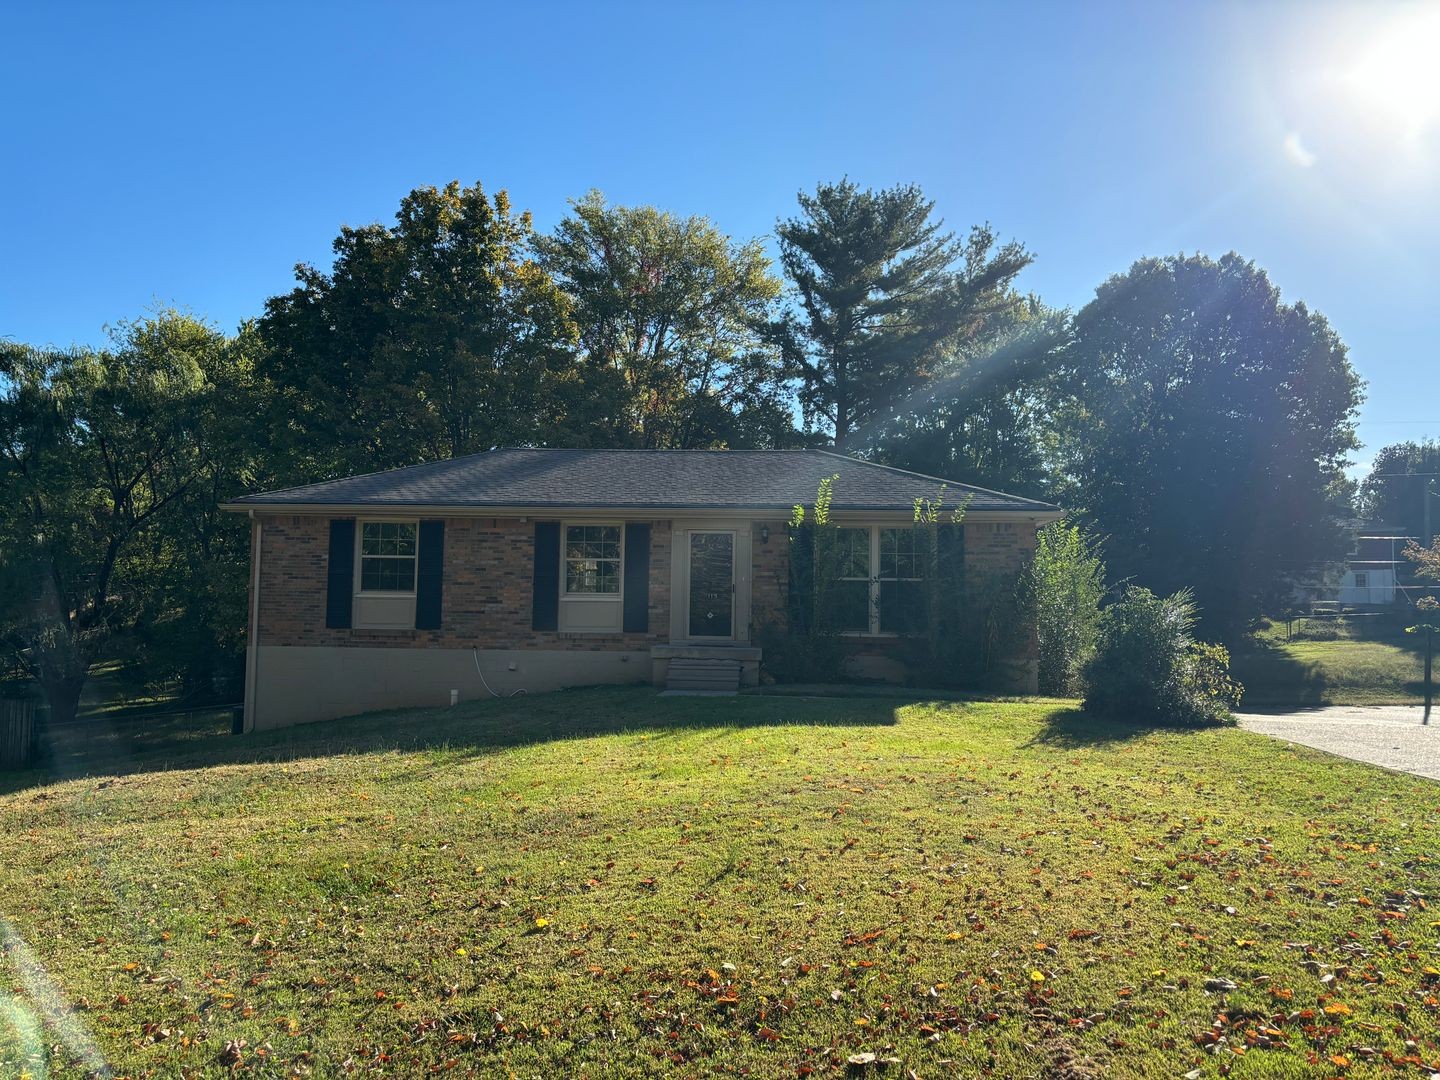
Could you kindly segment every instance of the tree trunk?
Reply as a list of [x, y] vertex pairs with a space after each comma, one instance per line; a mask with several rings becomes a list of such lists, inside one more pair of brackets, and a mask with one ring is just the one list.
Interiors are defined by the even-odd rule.
[[82, 675], [43, 680], [42, 685], [48, 705], [48, 724], [61, 724], [73, 721], [76, 717], [79, 701], [88, 677]]

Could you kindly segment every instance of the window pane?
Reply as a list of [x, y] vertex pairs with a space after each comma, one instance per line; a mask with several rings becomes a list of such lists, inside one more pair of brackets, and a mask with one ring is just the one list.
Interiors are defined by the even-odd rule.
[[870, 628], [870, 615], [869, 582], [864, 580], [843, 580], [831, 585], [827, 600], [834, 625], [838, 630], [868, 632]]
[[925, 597], [922, 581], [881, 581], [880, 588], [880, 630], [885, 633], [908, 634], [918, 633], [923, 629]]
[[414, 556], [416, 552], [418, 526], [413, 523], [379, 522], [363, 522], [361, 536], [361, 553], [365, 556]]
[[869, 530], [864, 528], [842, 528], [836, 530], [837, 560], [838, 576], [842, 578], [870, 578], [869, 561], [869, 552], [870, 537]]
[[612, 525], [567, 525], [565, 549], [566, 569], [565, 591], [569, 593], [616, 594], [620, 593], [621, 527]]
[[566, 538], [566, 557], [577, 559], [619, 559], [621, 539], [619, 526], [568, 526]]
[[566, 591], [570, 593], [618, 594], [620, 590], [620, 572], [618, 560], [567, 560]]
[[915, 529], [883, 529], [880, 536], [880, 570], [878, 576], [882, 579], [896, 579], [917, 578], [921, 576], [921, 555], [926, 546]]
[[415, 559], [407, 557], [363, 557], [361, 568], [361, 591], [413, 591], [415, 583]]

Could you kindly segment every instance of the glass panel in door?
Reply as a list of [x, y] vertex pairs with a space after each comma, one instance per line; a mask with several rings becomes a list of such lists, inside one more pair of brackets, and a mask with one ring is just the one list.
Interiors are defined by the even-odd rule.
[[691, 532], [689, 542], [689, 637], [729, 638], [733, 636], [733, 622], [734, 534], [729, 532]]

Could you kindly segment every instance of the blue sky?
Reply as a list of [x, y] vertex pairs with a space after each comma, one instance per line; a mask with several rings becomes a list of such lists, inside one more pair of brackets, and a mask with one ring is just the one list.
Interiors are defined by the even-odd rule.
[[706, 214], [737, 239], [768, 234], [800, 189], [845, 174], [869, 186], [918, 181], [954, 228], [985, 220], [1038, 255], [1021, 284], [1056, 305], [1082, 306], [1099, 282], [1144, 255], [1236, 250], [1267, 268], [1283, 293], [1328, 315], [1369, 385], [1361, 425], [1363, 461], [1385, 442], [1440, 435], [1440, 77], [1432, 73], [1440, 7], [1410, 5], [659, 3], [655, 4], [7, 5], [0, 9], [0, 148], [0, 335], [35, 343], [99, 342], [103, 326], [159, 303], [184, 306], [230, 329], [292, 283], [294, 262], [326, 264], [338, 226], [388, 219], [411, 187], [457, 179], [505, 189], [547, 229], [565, 212], [566, 200], [596, 186], [612, 200]]

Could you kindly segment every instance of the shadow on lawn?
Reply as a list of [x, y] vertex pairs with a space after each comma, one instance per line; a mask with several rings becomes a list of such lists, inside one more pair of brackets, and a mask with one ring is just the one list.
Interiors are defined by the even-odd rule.
[[1157, 732], [1172, 734], [1216, 730], [1216, 727], [1190, 728], [1156, 725], [1134, 724], [1093, 715], [1080, 708], [1067, 708], [1050, 714], [1040, 732], [1026, 745], [1059, 748], [1101, 747], [1123, 742]]
[[99, 717], [46, 734], [40, 768], [16, 773], [0, 773], [0, 795], [73, 778], [303, 759], [330, 755], [437, 750], [474, 758], [526, 745], [620, 733], [665, 733], [693, 730], [786, 726], [884, 726], [896, 724], [897, 701], [890, 699], [808, 699], [742, 695], [734, 698], [661, 697], [649, 687], [603, 687], [467, 702], [453, 708], [393, 710], [239, 736], [229, 735], [230, 714], [227, 710], [180, 719], [120, 720]]
[[1275, 705], [1316, 706], [1326, 703], [1329, 686], [1325, 673], [1319, 664], [1298, 659], [1277, 645], [1265, 641], [1253, 640], [1232, 652], [1230, 673], [1246, 688], [1242, 706]]

